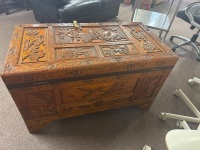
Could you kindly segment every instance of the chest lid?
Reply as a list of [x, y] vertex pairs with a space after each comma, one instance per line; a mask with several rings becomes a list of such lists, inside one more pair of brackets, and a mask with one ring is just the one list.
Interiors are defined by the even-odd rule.
[[83, 23], [81, 31], [77, 29], [71, 24], [43, 24], [21, 25], [16, 25], [3, 70], [2, 75], [1, 75], [6, 85], [10, 85], [22, 83], [30, 83], [49, 80], [60, 79], [66, 79], [74, 78], [97, 75], [105, 76], [123, 72], [128, 73], [139, 70], [150, 69], [157, 69], [165, 67], [173, 67], [178, 58], [165, 44], [140, 23]]

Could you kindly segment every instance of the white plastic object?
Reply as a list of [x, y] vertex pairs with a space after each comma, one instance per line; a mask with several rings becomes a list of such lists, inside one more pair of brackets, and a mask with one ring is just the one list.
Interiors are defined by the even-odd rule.
[[200, 148], [200, 132], [197, 130], [186, 130], [180, 129], [176, 129], [168, 132], [165, 138], [166, 143], [168, 150], [199, 150]]
[[152, 150], [150, 146], [146, 145], [143, 147], [143, 150]]

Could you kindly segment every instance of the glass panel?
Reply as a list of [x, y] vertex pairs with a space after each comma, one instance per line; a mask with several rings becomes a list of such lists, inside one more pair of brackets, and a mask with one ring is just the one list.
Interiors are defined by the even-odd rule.
[[132, 22], [141, 22], [147, 26], [151, 28], [157, 29], [159, 30], [168, 31], [180, 5], [182, 1], [183, 0], [136, 0], [135, 2]]

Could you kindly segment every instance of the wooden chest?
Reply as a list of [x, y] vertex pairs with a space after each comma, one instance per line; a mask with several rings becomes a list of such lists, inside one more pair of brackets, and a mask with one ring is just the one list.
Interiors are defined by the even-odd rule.
[[20, 112], [25, 122], [30, 133], [38, 132], [48, 123], [61, 118], [65, 118], [95, 112], [127, 106], [136, 105], [145, 110], [150, 107], [160, 89], [176, 63], [178, 58], [171, 50], [140, 23], [93, 23], [91, 24], [81, 24], [82, 30], [77, 29], [71, 24], [49, 24], [17, 25], [15, 28], [3, 71], [1, 76]]

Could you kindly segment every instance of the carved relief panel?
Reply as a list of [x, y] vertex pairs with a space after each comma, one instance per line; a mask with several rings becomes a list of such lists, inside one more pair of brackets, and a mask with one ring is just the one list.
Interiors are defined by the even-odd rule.
[[150, 37], [141, 27], [137, 26], [125, 26], [125, 27], [131, 35], [132, 37], [136, 39], [136, 41], [138, 41], [142, 48], [148, 52], [163, 52], [162, 48], [154, 41]]
[[97, 58], [98, 56], [98, 54], [95, 47], [75, 47], [71, 48], [64, 48], [56, 49], [56, 56], [57, 60], [66, 60], [81, 59], [93, 58]]
[[125, 98], [127, 95], [128, 94], [133, 93], [133, 90], [135, 86], [137, 81], [136, 79], [125, 80], [124, 81], [122, 77], [121, 79], [117, 81], [115, 77], [116, 76], [110, 77], [109, 77], [92, 80], [88, 82], [87, 81], [84, 83], [80, 84], [80, 81], [75, 82], [71, 83], [64, 83], [59, 85], [60, 93], [61, 93], [62, 101], [63, 104], [72, 103], [79, 101], [92, 100], [96, 100], [96, 99], [101, 97], [103, 99], [106, 97], [110, 97], [110, 99], [112, 99], [123, 95]]
[[46, 37], [46, 32], [47, 32], [45, 28], [36, 28], [38, 29], [32, 28], [30, 28], [26, 29], [25, 27], [24, 33], [23, 40], [22, 44], [23, 43], [21, 51], [21, 63], [25, 63], [40, 62], [47, 61], [48, 59], [48, 54], [46, 42], [47, 42]]
[[12, 97], [14, 97], [15, 102], [17, 105], [23, 117], [27, 119], [36, 118], [54, 115], [58, 114], [55, 92], [51, 85], [46, 85], [48, 86], [39, 86], [23, 88], [15, 89], [14, 90], [10, 90]]
[[127, 37], [119, 27], [120, 26], [110, 26], [106, 27], [82, 27], [82, 29], [81, 31], [77, 30], [72, 27], [60, 27], [54, 28], [55, 36], [55, 42], [56, 44], [63, 43], [79, 43], [98, 42], [115, 42], [128, 41], [128, 39]]
[[121, 44], [119, 45], [115, 44], [117, 45], [112, 45], [100, 46], [101, 50], [102, 50], [103, 54], [105, 57], [118, 56], [124, 56], [129, 55], [138, 54], [138, 50], [136, 48], [133, 44], [127, 44], [125, 45]]
[[66, 104], [62, 106], [62, 112], [66, 114], [74, 114], [78, 113], [82, 114], [90, 112], [97, 112], [95, 111], [104, 109], [103, 110], [107, 108], [116, 108], [120, 106], [120, 105], [127, 104], [125, 105], [129, 104], [130, 106], [131, 102], [131, 95], [127, 95], [126, 97], [120, 97], [113, 99], [102, 98], [98, 98], [94, 101], [87, 101], [80, 103]]
[[28, 101], [29, 106], [31, 106], [31, 110], [34, 117], [41, 117], [53, 115], [57, 114], [56, 102], [55, 97], [54, 91], [38, 91], [40, 92], [30, 93], [26, 93], [25, 98], [26, 96], [27, 103]]
[[159, 82], [162, 76], [151, 76], [153, 77], [140, 78], [137, 83], [137, 85], [134, 91], [134, 95], [133, 99], [137, 99], [135, 100], [140, 99], [151, 98], [151, 97], [154, 92], [154, 91], [158, 85]]

